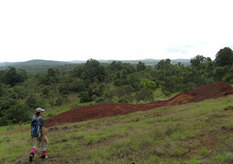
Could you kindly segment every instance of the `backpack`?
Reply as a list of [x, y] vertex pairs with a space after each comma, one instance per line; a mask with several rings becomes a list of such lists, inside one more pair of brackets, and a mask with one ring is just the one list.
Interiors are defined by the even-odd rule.
[[40, 117], [34, 117], [33, 119], [32, 117], [31, 126], [31, 133], [33, 137], [40, 137], [41, 135], [41, 130], [40, 121]]

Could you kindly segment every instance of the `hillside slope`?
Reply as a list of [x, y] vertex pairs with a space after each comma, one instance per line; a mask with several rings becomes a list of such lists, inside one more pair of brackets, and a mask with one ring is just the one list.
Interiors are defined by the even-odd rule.
[[80, 121], [89, 120], [106, 117], [125, 114], [131, 113], [139, 111], [143, 111], [152, 109], [165, 106], [177, 105], [184, 104], [192, 102], [197, 102], [202, 101], [206, 99], [209, 99], [221, 97], [228, 95], [233, 94], [233, 87], [225, 83], [221, 82], [217, 82], [212, 84], [207, 85], [179, 94], [172, 98], [168, 100], [160, 101], [155, 101], [150, 103], [144, 104], [137, 104], [115, 103], [107, 103], [88, 106], [83, 106], [77, 107], [53, 117], [46, 120], [47, 126], [51, 126], [60, 124], [65, 123], [71, 123]]
[[[47, 134], [49, 139], [48, 158], [44, 162], [39, 159], [40, 154], [36, 154], [35, 163], [53, 164], [62, 163], [68, 163], [91, 164], [95, 163], [102, 164], [132, 164], [133, 162], [137, 164], [153, 164], [157, 163], [166, 164], [197, 164], [201, 163], [206, 164], [233, 164], [233, 96], [222, 97], [222, 98], [207, 100], [196, 103], [189, 103], [184, 105], [170, 106], [139, 112], [100, 119], [86, 121], [47, 128]], [[32, 145], [28, 125], [16, 126], [0, 127], [0, 163], [9, 164], [14, 163], [21, 164], [28, 163], [28, 157], [29, 151]]]

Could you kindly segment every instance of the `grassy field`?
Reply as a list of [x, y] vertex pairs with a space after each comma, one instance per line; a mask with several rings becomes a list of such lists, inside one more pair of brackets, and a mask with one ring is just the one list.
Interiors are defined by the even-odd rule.
[[[101, 163], [106, 164], [124, 163], [129, 164], [135, 163], [136, 164], [184, 164], [201, 164], [228, 164], [233, 163], [233, 96], [231, 96], [217, 99], [177, 106], [158, 108], [150, 111], [133, 113], [126, 115], [102, 119], [69, 124], [47, 128], [47, 132], [49, 140], [48, 159], [43, 161], [38, 158], [40, 154], [37, 154], [34, 163], [44, 163], [48, 164], [53, 163], [62, 163], [97, 164]], [[16, 125], [14, 126], [0, 127], [0, 163], [18, 163], [16, 164], [28, 163], [28, 157], [31, 146], [32, 146], [29, 129], [29, 125]]]

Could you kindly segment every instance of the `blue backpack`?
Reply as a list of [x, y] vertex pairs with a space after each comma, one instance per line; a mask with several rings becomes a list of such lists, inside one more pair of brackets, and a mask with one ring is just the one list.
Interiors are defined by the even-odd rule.
[[33, 137], [40, 137], [41, 135], [41, 130], [40, 121], [40, 117], [34, 117], [33, 119], [32, 117], [31, 126], [31, 131], [32, 129], [31, 133]]

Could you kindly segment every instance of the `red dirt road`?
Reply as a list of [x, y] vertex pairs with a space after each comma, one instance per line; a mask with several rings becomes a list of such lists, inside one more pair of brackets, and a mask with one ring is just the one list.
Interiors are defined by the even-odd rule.
[[116, 103], [106, 103], [94, 105], [77, 107], [65, 112], [50, 118], [46, 120], [46, 125], [47, 127], [60, 124], [77, 122], [101, 118], [113, 116], [126, 114], [135, 112], [139, 111], [143, 111], [152, 109], [165, 106], [178, 105], [184, 104], [192, 102], [197, 102], [202, 101], [206, 99], [211, 99], [221, 97], [228, 95], [233, 94], [233, 87], [225, 83], [221, 82], [217, 82], [212, 84], [202, 86], [197, 88], [177, 95], [170, 99], [161, 101], [155, 101], [150, 103], [144, 104], [138, 104]]

